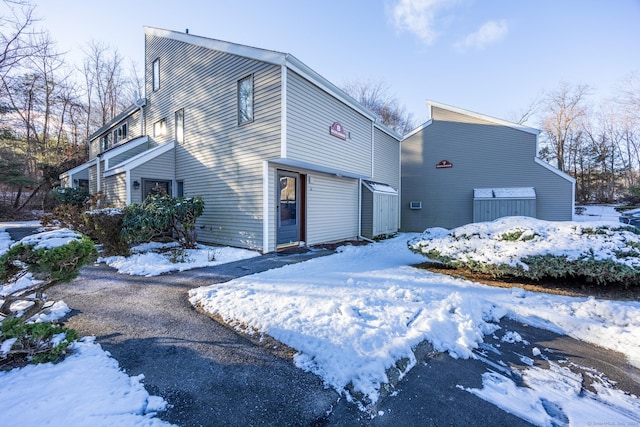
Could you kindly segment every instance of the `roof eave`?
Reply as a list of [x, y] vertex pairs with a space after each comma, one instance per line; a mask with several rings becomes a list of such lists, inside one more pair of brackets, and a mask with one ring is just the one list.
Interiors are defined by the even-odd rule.
[[432, 107], [436, 107], [457, 113], [477, 118], [486, 121], [508, 127], [535, 135], [539, 135], [541, 131], [540, 130], [509, 121], [493, 117], [487, 115], [456, 107], [430, 100], [427, 100], [427, 106], [429, 111], [430, 117], [432, 117], [431, 112]]

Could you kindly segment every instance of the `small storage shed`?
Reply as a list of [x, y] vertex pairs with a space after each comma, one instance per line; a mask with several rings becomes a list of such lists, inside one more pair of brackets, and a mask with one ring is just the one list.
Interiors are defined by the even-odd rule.
[[389, 185], [366, 180], [362, 180], [362, 187], [361, 226], [361, 232], [363, 236], [372, 239], [381, 236], [394, 234], [398, 231], [399, 209], [398, 191]]
[[473, 222], [478, 222], [491, 221], [495, 219], [507, 216], [521, 216], [536, 217], [536, 193], [534, 187], [515, 187], [513, 188], [478, 188], [474, 189], [473, 212]]

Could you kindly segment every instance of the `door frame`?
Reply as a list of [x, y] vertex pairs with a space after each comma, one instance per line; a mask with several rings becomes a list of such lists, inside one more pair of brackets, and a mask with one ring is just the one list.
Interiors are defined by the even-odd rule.
[[[275, 208], [276, 212], [275, 225], [276, 237], [275, 235], [276, 250], [297, 246], [306, 239], [306, 174], [295, 171], [280, 169], [276, 169], [276, 175], [275, 184], [276, 188], [275, 195]], [[280, 236], [281, 206], [281, 196], [280, 177], [292, 177], [296, 179], [296, 212], [297, 240], [281, 243], [279, 243]]]

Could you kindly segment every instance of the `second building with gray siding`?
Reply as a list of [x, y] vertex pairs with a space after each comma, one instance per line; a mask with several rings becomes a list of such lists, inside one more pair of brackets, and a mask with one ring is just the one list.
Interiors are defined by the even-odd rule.
[[[501, 206], [492, 211], [494, 216], [530, 214], [531, 199], [525, 203], [517, 200], [525, 188], [532, 188], [535, 194], [534, 217], [547, 220], [571, 220], [574, 208], [574, 179], [537, 158], [538, 142], [538, 130], [436, 102], [428, 102], [431, 119], [423, 125], [405, 137], [402, 143], [401, 230], [419, 232], [429, 227], [454, 228], [474, 221], [474, 206], [482, 206], [476, 199], [474, 204], [474, 189], [494, 189], [493, 194], [511, 194], [515, 197], [498, 197], [493, 201]], [[496, 219], [476, 214], [476, 218]]]

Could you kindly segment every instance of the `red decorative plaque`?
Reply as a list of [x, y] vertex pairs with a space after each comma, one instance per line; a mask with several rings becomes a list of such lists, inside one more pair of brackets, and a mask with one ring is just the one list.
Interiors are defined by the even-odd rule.
[[338, 122], [334, 122], [330, 127], [330, 132], [329, 130], [330, 135], [331, 135], [340, 139], [345, 140], [347, 139], [347, 134], [343, 126]]

